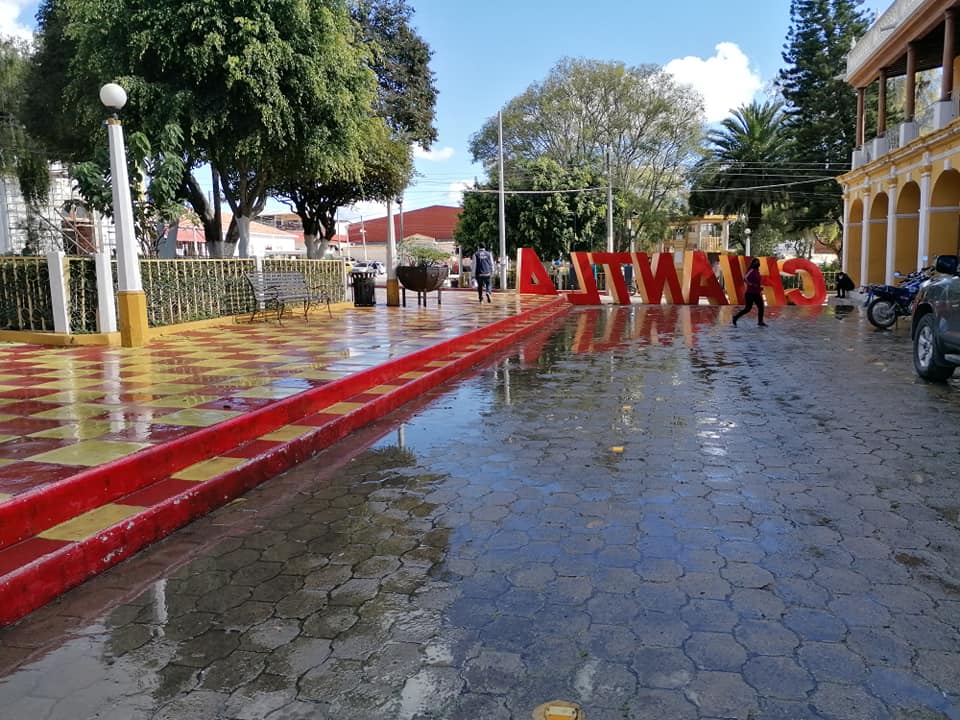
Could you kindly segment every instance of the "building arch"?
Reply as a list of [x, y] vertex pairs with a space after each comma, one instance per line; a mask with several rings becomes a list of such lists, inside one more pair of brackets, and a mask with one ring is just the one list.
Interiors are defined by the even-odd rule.
[[931, 195], [929, 255], [926, 264], [932, 264], [936, 255], [957, 254], [960, 243], [960, 172], [952, 169], [943, 171], [937, 178]]
[[866, 265], [863, 284], [884, 283], [885, 276], [889, 198], [886, 193], [882, 192], [872, 198], [866, 236]]
[[859, 281], [860, 277], [863, 252], [864, 205], [862, 200], [857, 198], [850, 204], [847, 223], [847, 243], [845, 272], [853, 277], [855, 282]]
[[919, 244], [919, 229], [921, 198], [919, 185], [915, 182], [911, 181], [905, 184], [898, 193], [896, 213], [896, 233], [894, 263], [892, 270], [898, 271], [904, 274], [911, 272], [916, 269]]

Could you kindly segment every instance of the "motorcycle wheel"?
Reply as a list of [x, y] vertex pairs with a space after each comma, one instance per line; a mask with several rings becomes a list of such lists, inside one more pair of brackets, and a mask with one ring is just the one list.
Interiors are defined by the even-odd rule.
[[867, 319], [876, 327], [882, 329], [888, 329], [894, 325], [897, 319], [897, 312], [895, 303], [889, 300], [881, 299], [877, 299], [868, 306], [867, 311]]

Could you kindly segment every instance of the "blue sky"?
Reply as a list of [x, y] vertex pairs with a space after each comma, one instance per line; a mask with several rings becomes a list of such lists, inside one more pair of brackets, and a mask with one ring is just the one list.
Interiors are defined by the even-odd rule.
[[[650, 63], [665, 66], [681, 80], [695, 85], [706, 97], [710, 121], [721, 120], [728, 110], [761, 95], [782, 65], [781, 53], [788, 29], [790, 0], [632, 0], [488, 0], [478, 3], [455, 0], [407, 0], [415, 10], [415, 25], [434, 51], [433, 66], [439, 91], [437, 118], [439, 138], [429, 154], [418, 152], [417, 167], [420, 176], [406, 194], [405, 208], [460, 203], [455, 189], [483, 174], [469, 159], [469, 137], [511, 99], [544, 76], [559, 59], [566, 56], [622, 61], [630, 65]], [[27, 31], [33, 26], [37, 3], [26, 0], [0, 0], [0, 32]], [[343, 219], [384, 214], [377, 206], [365, 206], [343, 212]], [[881, 13], [892, 0], [866, 0], [864, 7]]]
[[[678, 0], [625, 2], [621, 0], [488, 0], [482, 4], [444, 0], [413, 0], [418, 29], [434, 50], [433, 64], [440, 92], [437, 123], [440, 135], [433, 149], [436, 160], [418, 159], [417, 168], [424, 176], [406, 193], [408, 207], [454, 201], [450, 186], [482, 176], [482, 170], [469, 161], [468, 138], [513, 97], [543, 78], [560, 57], [569, 56], [668, 66], [684, 81], [694, 83], [706, 96], [711, 121], [722, 119], [728, 110], [761, 95], [782, 65], [781, 54], [789, 26], [789, 0]], [[867, 0], [863, 7], [880, 12], [889, 7], [889, 0]]]

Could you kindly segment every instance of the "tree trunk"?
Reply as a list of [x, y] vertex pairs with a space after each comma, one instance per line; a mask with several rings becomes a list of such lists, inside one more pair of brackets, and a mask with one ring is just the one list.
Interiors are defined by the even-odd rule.
[[179, 223], [175, 222], [168, 226], [166, 232], [162, 235], [158, 244], [158, 257], [162, 259], [175, 259], [177, 256], [177, 242], [179, 227]]
[[250, 225], [252, 218], [244, 215], [240, 215], [235, 218], [239, 237], [238, 245], [239, 255], [240, 258], [250, 258]]
[[215, 236], [218, 242], [223, 238], [220, 178], [216, 168], [211, 164], [212, 200], [212, 225]]

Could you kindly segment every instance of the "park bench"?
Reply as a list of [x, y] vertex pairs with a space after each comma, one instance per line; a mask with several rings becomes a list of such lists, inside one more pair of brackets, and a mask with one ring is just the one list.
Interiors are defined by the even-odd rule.
[[320, 303], [326, 303], [329, 315], [332, 317], [330, 306], [331, 299], [328, 293], [320, 288], [311, 288], [307, 283], [302, 273], [293, 271], [281, 272], [260, 272], [246, 273], [254, 296], [254, 310], [251, 316], [251, 323], [259, 313], [265, 316], [267, 312], [276, 311], [278, 321], [282, 326], [282, 318], [288, 303], [302, 302], [305, 320], [311, 307]]

